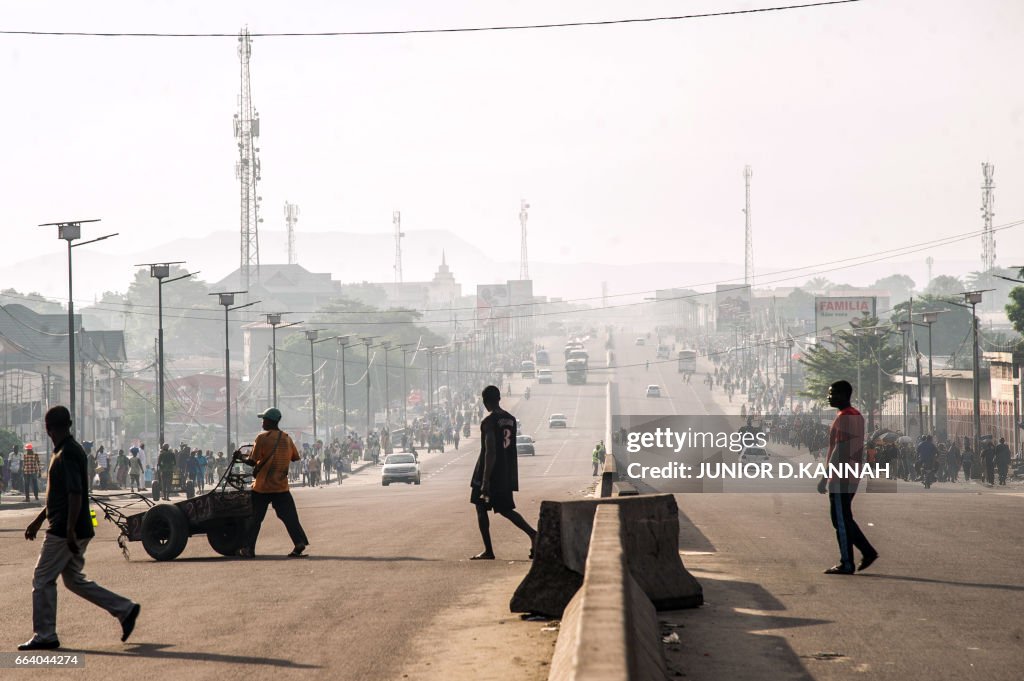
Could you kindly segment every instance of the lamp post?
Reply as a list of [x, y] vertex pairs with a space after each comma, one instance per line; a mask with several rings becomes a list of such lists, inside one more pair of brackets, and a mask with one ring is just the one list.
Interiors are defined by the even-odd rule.
[[909, 435], [909, 429], [908, 400], [909, 396], [907, 388], [907, 334], [911, 327], [910, 321], [899, 321], [897, 324], [897, 330], [901, 333], [902, 351], [902, 401], [903, 423], [903, 435]]
[[976, 307], [982, 300], [983, 291], [964, 292], [965, 302], [971, 305], [973, 341], [973, 369], [972, 373], [973, 383], [974, 446], [975, 456], [980, 456], [981, 421], [980, 416], [980, 385], [979, 380], [980, 376], [978, 330], [978, 319], [976, 313]]
[[40, 227], [53, 226], [58, 226], [58, 238], [67, 241], [68, 255], [68, 343], [69, 365], [69, 411], [73, 424], [76, 417], [75, 389], [76, 385], [75, 375], [74, 322], [73, 285], [72, 248], [104, 240], [119, 235], [114, 233], [75, 244], [71, 242], [81, 238], [81, 225], [85, 223], [98, 222], [99, 219], [82, 220], [39, 224]]
[[271, 380], [272, 384], [271, 395], [271, 402], [269, 406], [277, 407], [277, 372], [276, 349], [276, 330], [280, 325], [282, 329], [302, 323], [303, 322], [294, 322], [282, 325], [282, 315], [289, 312], [282, 313], [266, 313], [267, 322], [272, 328], [272, 363]]
[[934, 435], [936, 423], [933, 370], [932, 326], [942, 311], [929, 311], [921, 314], [922, 322], [927, 326], [928, 332], [928, 355], [929, 359], [928, 364], [929, 369], [928, 374], [928, 378], [929, 410], [930, 414], [929, 423], [929, 431]]
[[347, 422], [347, 391], [345, 363], [345, 351], [349, 344], [350, 336], [346, 335], [337, 337], [338, 345], [341, 350], [341, 380], [342, 396], [341, 405], [343, 425], [342, 438], [347, 437], [348, 433]]
[[401, 350], [403, 355], [403, 384], [402, 413], [403, 429], [408, 428], [407, 413], [408, 391], [407, 382], [408, 359], [407, 361], [408, 348], [417, 344], [411, 343], [406, 343], [396, 347]]
[[385, 426], [390, 433], [390, 411], [389, 388], [389, 366], [388, 362], [391, 345], [390, 341], [385, 340], [380, 344], [385, 350], [384, 372], [385, 378]]
[[231, 428], [231, 405], [230, 372], [229, 325], [228, 315], [230, 311], [240, 309], [254, 305], [261, 301], [256, 301], [236, 307], [232, 307], [235, 295], [244, 294], [248, 291], [234, 291], [230, 292], [209, 293], [219, 297], [219, 302], [225, 309], [224, 321], [225, 337], [225, 401], [226, 423], [226, 446], [225, 453], [230, 454], [232, 449]]
[[794, 412], [793, 401], [794, 379], [792, 366], [793, 352], [795, 341], [793, 338], [788, 338], [786, 342], [788, 350], [788, 377], [789, 407], [791, 416]]
[[305, 336], [310, 344], [311, 387], [312, 405], [313, 437], [313, 441], [314, 447], [317, 440], [317, 425], [316, 402], [316, 374], [314, 354], [314, 344], [317, 340], [319, 332], [318, 329], [305, 330]]
[[370, 367], [370, 356], [371, 342], [380, 336], [374, 336], [360, 337], [366, 348], [366, 373], [365, 377], [366, 381], [366, 437], [368, 438], [372, 430], [371, 388]]

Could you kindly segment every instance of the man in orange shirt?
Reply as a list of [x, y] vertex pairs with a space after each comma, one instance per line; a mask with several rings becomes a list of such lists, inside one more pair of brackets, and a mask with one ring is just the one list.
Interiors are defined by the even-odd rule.
[[[269, 505], [273, 505], [275, 512], [285, 525], [295, 548], [287, 557], [299, 558], [308, 556], [304, 552], [309, 543], [299, 520], [295, 503], [288, 486], [289, 463], [300, 460], [296, 446], [288, 434], [278, 429], [282, 415], [279, 409], [272, 407], [257, 416], [263, 419], [263, 432], [258, 435], [248, 458], [241, 461], [253, 467], [254, 480], [252, 490], [253, 513], [249, 522], [249, 543], [239, 551], [239, 555], [245, 557], [255, 557], [255, 545]], [[239, 458], [239, 451], [234, 456]]]

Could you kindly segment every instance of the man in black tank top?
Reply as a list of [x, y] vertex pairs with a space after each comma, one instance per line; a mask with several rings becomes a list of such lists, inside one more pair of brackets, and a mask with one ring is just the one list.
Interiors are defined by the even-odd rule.
[[[490, 560], [495, 558], [490, 536], [488, 511], [492, 511], [505, 517], [528, 535], [533, 543], [537, 533], [515, 509], [514, 492], [518, 491], [517, 438], [516, 418], [499, 407], [500, 393], [496, 386], [490, 385], [482, 391], [483, 404], [490, 414], [481, 421], [481, 448], [471, 481], [471, 501], [476, 507], [479, 527], [485, 550], [471, 560]], [[533, 554], [532, 547], [529, 555], [532, 560]]]

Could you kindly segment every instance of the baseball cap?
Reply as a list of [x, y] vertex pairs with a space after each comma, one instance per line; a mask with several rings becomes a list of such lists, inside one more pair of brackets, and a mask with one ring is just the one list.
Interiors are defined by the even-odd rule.
[[33, 445], [30, 443], [29, 443], [25, 445], [25, 449], [28, 451], [34, 450], [33, 449]]
[[275, 407], [271, 407], [262, 412], [257, 415], [258, 418], [267, 419], [273, 421], [278, 422], [282, 419], [282, 414], [280, 410]]

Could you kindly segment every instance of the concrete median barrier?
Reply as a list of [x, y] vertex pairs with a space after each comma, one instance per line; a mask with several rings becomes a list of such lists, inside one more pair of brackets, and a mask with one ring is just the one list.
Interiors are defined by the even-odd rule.
[[703, 602], [702, 587], [686, 569], [679, 554], [679, 524], [678, 507], [673, 495], [632, 496], [559, 502], [543, 501], [541, 506], [535, 555], [530, 571], [515, 591], [510, 603], [511, 612], [531, 612], [559, 618], [582, 583], [585, 574], [596, 509], [603, 504], [620, 508], [623, 531], [623, 548], [629, 571], [645, 594], [659, 610], [699, 607]]
[[629, 569], [622, 522], [623, 510], [621, 506], [607, 504], [596, 508], [585, 569], [586, 575], [581, 586], [565, 608], [548, 678], [551, 681], [658, 681], [667, 677], [665, 660], [660, 641], [655, 608], [631, 574]]

